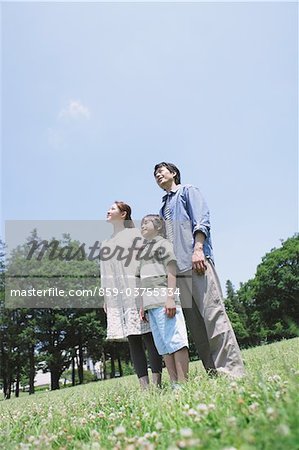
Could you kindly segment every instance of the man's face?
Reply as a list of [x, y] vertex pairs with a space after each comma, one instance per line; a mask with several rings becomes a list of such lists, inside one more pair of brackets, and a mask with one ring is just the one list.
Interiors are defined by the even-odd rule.
[[174, 181], [174, 179], [176, 175], [176, 173], [171, 172], [164, 166], [162, 166], [156, 170], [155, 175], [155, 179], [158, 185], [163, 189], [165, 189], [166, 186], [171, 186]]

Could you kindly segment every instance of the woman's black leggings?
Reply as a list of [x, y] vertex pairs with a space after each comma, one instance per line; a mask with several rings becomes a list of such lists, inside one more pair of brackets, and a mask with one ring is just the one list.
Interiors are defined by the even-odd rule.
[[148, 375], [148, 369], [147, 359], [145, 351], [145, 346], [148, 352], [149, 362], [152, 373], [162, 373], [162, 357], [163, 356], [159, 355], [154, 343], [153, 337], [151, 332], [140, 335], [132, 335], [128, 336], [129, 345], [131, 357], [136, 374], [140, 378]]

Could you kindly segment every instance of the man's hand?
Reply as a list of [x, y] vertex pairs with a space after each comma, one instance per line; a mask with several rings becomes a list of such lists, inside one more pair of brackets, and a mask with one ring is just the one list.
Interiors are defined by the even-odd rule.
[[173, 297], [168, 296], [165, 305], [165, 311], [166, 315], [170, 318], [172, 318], [175, 316], [176, 312], [176, 307], [175, 302]]
[[194, 251], [192, 257], [192, 267], [196, 272], [200, 274], [204, 274], [207, 269], [207, 267], [205, 257], [203, 250], [203, 247], [199, 244], [195, 244]]

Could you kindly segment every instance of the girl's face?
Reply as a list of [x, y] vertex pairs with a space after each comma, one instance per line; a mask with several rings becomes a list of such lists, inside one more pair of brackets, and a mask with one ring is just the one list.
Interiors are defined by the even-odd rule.
[[141, 229], [141, 233], [143, 237], [147, 239], [151, 239], [157, 236], [158, 235], [158, 231], [155, 229], [153, 221], [149, 218], [145, 218], [142, 222]]
[[126, 212], [121, 212], [117, 205], [114, 202], [110, 208], [107, 213], [107, 222], [111, 222], [111, 223], [124, 220], [126, 215]]

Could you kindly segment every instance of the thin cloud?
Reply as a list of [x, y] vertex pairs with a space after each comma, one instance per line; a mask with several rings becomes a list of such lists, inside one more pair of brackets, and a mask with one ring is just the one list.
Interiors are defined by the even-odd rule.
[[59, 119], [72, 119], [70, 120], [87, 119], [87, 121], [90, 117], [90, 112], [88, 108], [89, 107], [84, 106], [80, 101], [72, 100], [71, 100], [66, 108], [63, 108], [60, 112], [58, 116]]

